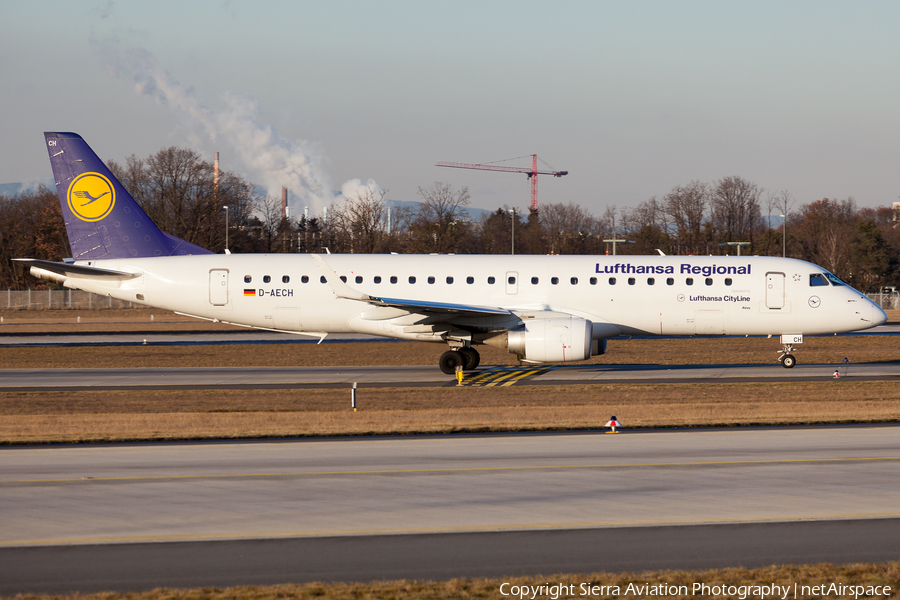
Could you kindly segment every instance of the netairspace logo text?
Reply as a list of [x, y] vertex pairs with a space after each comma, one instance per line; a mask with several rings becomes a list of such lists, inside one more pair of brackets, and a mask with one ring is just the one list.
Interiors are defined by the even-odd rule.
[[554, 600], [565, 597], [616, 596], [638, 596], [642, 597], [663, 596], [696, 596], [707, 597], [724, 596], [737, 598], [741, 600], [757, 599], [764, 600], [777, 598], [781, 600], [796, 599], [802, 597], [831, 595], [857, 598], [862, 597], [886, 597], [892, 594], [892, 586], [860, 585], [853, 585], [841, 583], [825, 583], [814, 585], [787, 584], [743, 585], [708, 585], [704, 583], [695, 583], [691, 585], [651, 584], [630, 583], [625, 587], [617, 585], [610, 586], [588, 583], [572, 584], [515, 585], [503, 582], [499, 590], [502, 596], [533, 600], [540, 598], [548, 598]]

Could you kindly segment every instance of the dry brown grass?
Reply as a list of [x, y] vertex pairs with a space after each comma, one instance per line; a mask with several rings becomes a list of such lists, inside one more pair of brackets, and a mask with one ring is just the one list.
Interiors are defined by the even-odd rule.
[[208, 331], [247, 330], [245, 328], [179, 315], [173, 312], [151, 308], [141, 309], [101, 309], [83, 310], [79, 309], [65, 310], [0, 310], [0, 333], [66, 332], [147, 331]]
[[[900, 586], [900, 561], [883, 564], [773, 566], [756, 569], [732, 568], [695, 571], [647, 571], [639, 573], [621, 573], [563, 574], [542, 576], [483, 579], [455, 579], [448, 581], [376, 581], [368, 583], [320, 583], [192, 589], [158, 589], [146, 592], [111, 593], [41, 596], [31, 594], [15, 596], [19, 600], [42, 598], [48, 600], [275, 600], [287, 598], [329, 600], [402, 600], [418, 598], [447, 599], [504, 598], [499, 587], [504, 583], [521, 586], [559, 585], [575, 594], [560, 594], [557, 598], [627, 598], [650, 597], [650, 594], [627, 593], [629, 584], [640, 586], [686, 586], [688, 594], [665, 595], [676, 600], [692, 600], [711, 596], [692, 592], [695, 583], [711, 586], [758, 586], [775, 584], [790, 587], [789, 598], [794, 598], [794, 584], [798, 585], [796, 598], [804, 600], [815, 598], [855, 598], [852, 594], [819, 594], [803, 593], [803, 586], [811, 587], [833, 583], [857, 586], [890, 586], [892, 596]], [[619, 594], [582, 595], [581, 585], [619, 587]], [[723, 598], [739, 598], [742, 591], [734, 590], [735, 594], [716, 596]], [[548, 594], [539, 594], [536, 598], [553, 598]], [[751, 592], [746, 597], [760, 598]]]
[[672, 427], [769, 425], [803, 423], [879, 422], [900, 420], [900, 388], [894, 382], [855, 382], [848, 379], [817, 383], [587, 385], [480, 388], [361, 388], [358, 393], [358, 412], [351, 411], [349, 390], [108, 391], [0, 393], [0, 444], [30, 443], [285, 437], [336, 435], [365, 435], [483, 431], [527, 431], [597, 429], [614, 413], [628, 427]]

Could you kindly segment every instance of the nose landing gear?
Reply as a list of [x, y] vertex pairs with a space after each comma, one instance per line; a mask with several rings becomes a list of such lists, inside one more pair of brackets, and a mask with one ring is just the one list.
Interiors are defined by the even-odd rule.
[[794, 350], [792, 344], [783, 344], [783, 348], [780, 352], [779, 360], [784, 368], [790, 368], [794, 367], [796, 363], [796, 359], [792, 353]]

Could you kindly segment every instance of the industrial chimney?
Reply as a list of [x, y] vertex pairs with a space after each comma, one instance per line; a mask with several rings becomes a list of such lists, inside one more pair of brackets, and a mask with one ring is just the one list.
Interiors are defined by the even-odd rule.
[[215, 152], [214, 169], [214, 206], [217, 211], [218, 209], [218, 198], [219, 176], [219, 151]]

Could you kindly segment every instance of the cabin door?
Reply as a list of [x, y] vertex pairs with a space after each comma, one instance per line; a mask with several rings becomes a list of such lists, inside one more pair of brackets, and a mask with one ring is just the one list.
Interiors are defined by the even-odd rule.
[[766, 273], [766, 306], [770, 309], [780, 309], [784, 307], [784, 298], [785, 276], [783, 273]]
[[212, 305], [217, 306], [224, 306], [228, 304], [228, 270], [222, 269], [211, 269], [209, 275], [209, 300]]

